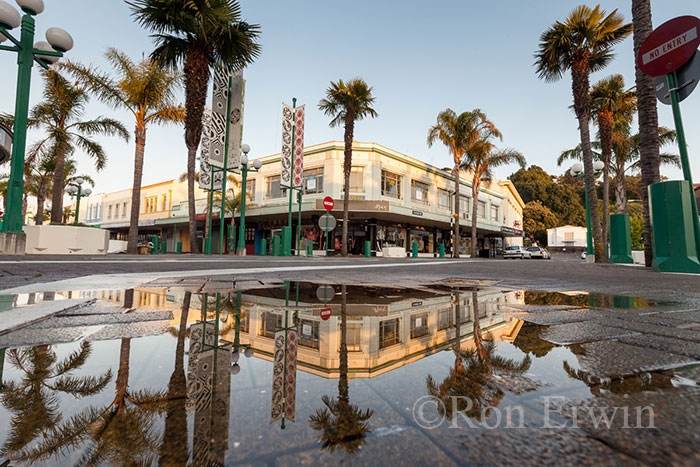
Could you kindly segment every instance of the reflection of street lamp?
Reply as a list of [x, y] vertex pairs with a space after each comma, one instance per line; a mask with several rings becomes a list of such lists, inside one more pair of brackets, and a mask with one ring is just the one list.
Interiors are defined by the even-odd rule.
[[240, 325], [242, 298], [242, 293], [240, 290], [236, 292], [236, 309], [234, 331], [234, 340], [232, 347], [231, 360], [233, 364], [230, 371], [234, 375], [240, 373], [240, 367], [237, 362], [240, 358], [240, 349], [244, 349], [243, 353], [248, 359], [254, 355], [254, 349], [248, 344], [240, 344]]
[[[587, 251], [586, 256], [588, 262], [591, 258], [594, 259], [594, 253], [592, 237], [591, 215], [589, 202], [588, 191], [584, 182], [584, 188], [586, 208], [587, 236]], [[569, 170], [572, 176], [576, 179], [581, 179], [585, 177], [584, 169], [581, 163], [576, 163]], [[601, 161], [596, 161], [593, 163], [594, 175], [594, 181], [600, 174], [604, 167], [604, 163]]]
[[77, 197], [76, 206], [76, 211], [74, 224], [78, 224], [79, 220], [80, 201], [82, 197], [87, 197], [91, 195], [92, 191], [89, 187], [82, 191], [82, 184], [84, 183], [84, 179], [81, 177], [79, 177], [74, 180], [75, 185], [70, 185], [66, 188], [66, 192], [72, 197]]
[[241, 199], [241, 205], [240, 210], [241, 214], [240, 219], [238, 244], [237, 253], [240, 256], [245, 256], [246, 252], [245, 247], [245, 211], [247, 191], [247, 174], [249, 170], [256, 172], [261, 168], [262, 164], [259, 159], [254, 160], [252, 164], [254, 169], [249, 169], [249, 161], [247, 155], [250, 151], [251, 147], [247, 144], [243, 144], [241, 147], [242, 152], [244, 153], [241, 157], [242, 190]]
[[[73, 47], [73, 40], [67, 32], [59, 28], [50, 28], [46, 33], [47, 42], [40, 41], [34, 44], [35, 22], [33, 17], [43, 12], [44, 8], [43, 0], [15, 0], [25, 14], [21, 16], [17, 10], [5, 1], [0, 0], [0, 41], [7, 39], [15, 45], [0, 45], [0, 49], [18, 53], [18, 73], [15, 109], [14, 138], [11, 163], [11, 169], [6, 202], [7, 209], [2, 228], [5, 233], [21, 233], [23, 224], [22, 207], [24, 186], [23, 173], [25, 163], [26, 133], [32, 65], [35, 61], [43, 68], [56, 61]], [[20, 40], [18, 40], [8, 32], [21, 26]]]

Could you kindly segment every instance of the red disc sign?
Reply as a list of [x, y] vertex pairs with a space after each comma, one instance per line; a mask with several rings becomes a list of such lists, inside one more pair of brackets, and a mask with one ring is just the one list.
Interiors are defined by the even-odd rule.
[[320, 313], [320, 317], [324, 320], [328, 320], [330, 318], [331, 314], [331, 309], [330, 307], [326, 307], [326, 308], [321, 309]]
[[328, 196], [324, 198], [323, 203], [324, 208], [328, 211], [331, 211], [334, 207], [334, 200], [329, 196]]
[[649, 35], [640, 48], [637, 58], [638, 67], [645, 73], [652, 76], [659, 76], [671, 73], [686, 63], [694, 54], [700, 44], [700, 19], [692, 16], [681, 16], [670, 20], [658, 27]]

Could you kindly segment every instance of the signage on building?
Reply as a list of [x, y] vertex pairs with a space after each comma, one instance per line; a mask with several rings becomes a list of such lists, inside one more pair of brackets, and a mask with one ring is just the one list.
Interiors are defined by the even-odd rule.
[[[388, 201], [355, 200], [349, 200], [348, 205], [349, 211], [360, 211], [383, 212], [390, 212], [390, 205]], [[317, 199], [315, 209], [320, 210], [325, 209], [322, 199]], [[340, 206], [334, 206], [334, 209], [340, 209]]]
[[138, 225], [139, 227], [146, 226], [154, 226], [155, 224], [155, 220], [153, 219], [149, 219], [145, 220], [140, 220], [138, 221]]
[[506, 226], [501, 226], [501, 232], [512, 236], [524, 236], [524, 231], [522, 230]]
[[421, 211], [412, 210], [412, 215], [417, 216], [423, 217], [421, 216], [423, 216], [423, 212]]
[[[365, 195], [349, 195], [348, 199], [351, 200], [365, 200]], [[342, 192], [340, 198], [341, 200], [345, 199], [343, 193]]]
[[692, 16], [680, 16], [664, 23], [658, 27], [649, 35], [640, 48], [637, 58], [638, 67], [645, 73], [652, 76], [659, 76], [671, 73], [679, 68], [691, 59], [700, 44], [700, 19]]

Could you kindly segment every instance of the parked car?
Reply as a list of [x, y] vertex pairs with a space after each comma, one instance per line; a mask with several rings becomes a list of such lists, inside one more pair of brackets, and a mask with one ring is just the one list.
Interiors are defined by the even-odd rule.
[[527, 248], [527, 251], [531, 253], [530, 254], [533, 259], [537, 258], [542, 259], [551, 259], [551, 257], [548, 251], [538, 246], [532, 246]]
[[531, 259], [532, 257], [531, 253], [521, 246], [507, 246], [504, 251], [504, 259], [513, 259], [517, 258], [524, 259]]

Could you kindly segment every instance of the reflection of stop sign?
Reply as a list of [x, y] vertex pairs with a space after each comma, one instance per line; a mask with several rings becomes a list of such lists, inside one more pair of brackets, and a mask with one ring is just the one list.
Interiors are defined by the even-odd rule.
[[320, 316], [323, 320], [327, 320], [330, 318], [331, 314], [331, 309], [330, 307], [326, 307], [320, 310]]
[[329, 196], [328, 196], [324, 198], [323, 203], [324, 208], [328, 211], [331, 211], [334, 207], [334, 200]]
[[692, 16], [682, 16], [670, 20], [656, 28], [647, 38], [642, 45], [638, 53], [637, 62], [640, 69], [645, 73], [652, 76], [658, 76], [667, 74], [676, 70], [686, 63], [694, 54], [700, 43], [700, 19]]

